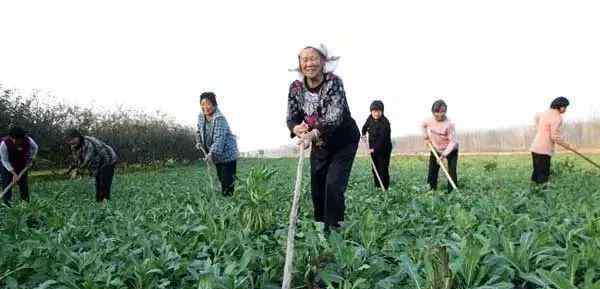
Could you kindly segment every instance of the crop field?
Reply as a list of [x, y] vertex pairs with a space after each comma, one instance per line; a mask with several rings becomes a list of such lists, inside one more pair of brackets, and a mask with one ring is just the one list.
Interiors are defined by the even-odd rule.
[[[525, 156], [463, 156], [459, 163], [459, 192], [445, 193], [446, 183], [440, 173], [440, 191], [429, 191], [425, 183], [426, 161], [424, 157], [394, 157], [391, 167], [392, 186], [389, 192], [383, 193], [374, 189], [368, 159], [359, 157], [355, 163], [346, 197], [346, 220], [342, 229], [325, 233], [321, 225], [312, 221], [312, 204], [310, 200], [308, 166], [306, 161], [293, 279], [294, 288], [342, 288], [353, 289], [394, 288], [428, 289], [436, 288], [565, 288], [600, 289], [600, 171], [573, 156], [555, 157], [551, 184], [546, 189], [530, 190], [530, 157]], [[116, 175], [111, 201], [104, 205], [95, 204], [92, 179], [32, 182], [32, 202], [28, 204], [16, 203], [13, 208], [0, 207], [0, 288], [281, 288], [289, 212], [297, 159], [272, 160], [241, 160], [238, 166], [239, 180], [234, 197], [226, 198], [211, 190], [203, 165], [164, 168], [156, 171], [136, 172]]]

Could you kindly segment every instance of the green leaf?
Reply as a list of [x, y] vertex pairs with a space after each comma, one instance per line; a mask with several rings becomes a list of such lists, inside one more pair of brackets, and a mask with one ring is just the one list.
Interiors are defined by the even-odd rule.
[[159, 269], [150, 269], [152, 270], [148, 270], [146, 273], [146, 275], [157, 274], [163, 274], [163, 271]]
[[237, 264], [235, 263], [231, 263], [225, 268], [224, 273], [226, 275], [234, 275], [234, 271], [237, 266]]
[[520, 273], [519, 276], [522, 279], [529, 282], [537, 285], [541, 287], [545, 288], [549, 287], [549, 283], [546, 282], [545, 279], [541, 278], [538, 274], [534, 273]]
[[[9, 276], [4, 280], [5, 284], [7, 287], [7, 289], [17, 289], [18, 287], [18, 283], [16, 279], [12, 277]], [[2, 282], [1, 279], [0, 282]]]
[[54, 280], [49, 280], [45, 281], [45, 282], [41, 284], [37, 287], [34, 289], [46, 289], [51, 287], [53, 285], [58, 283]]
[[541, 277], [547, 282], [551, 284], [558, 289], [577, 289], [567, 278], [560, 273], [555, 271], [554, 272], [550, 272], [540, 269], [538, 271]]
[[241, 259], [239, 266], [240, 266], [238, 271], [241, 272], [246, 271], [247, 268], [252, 259], [255, 258], [256, 254], [256, 252], [252, 249], [246, 249]]
[[513, 289], [514, 287], [514, 285], [512, 283], [508, 282], [502, 282], [500, 283], [493, 284], [489, 285], [486, 285], [474, 288], [475, 289]]
[[409, 276], [414, 284], [416, 289], [421, 289], [422, 283], [420, 276], [418, 274], [418, 269], [416, 265], [412, 262], [408, 256], [404, 255], [403, 254], [400, 258], [402, 266], [404, 270]]
[[335, 272], [330, 270], [323, 270], [318, 273], [318, 274], [322, 281], [328, 286], [333, 286], [333, 282], [339, 283], [343, 282], [344, 279]]

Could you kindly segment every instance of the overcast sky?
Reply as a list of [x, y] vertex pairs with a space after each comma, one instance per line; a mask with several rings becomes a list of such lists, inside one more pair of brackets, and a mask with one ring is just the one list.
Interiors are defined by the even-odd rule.
[[307, 43], [322, 41], [341, 59], [336, 72], [342, 77], [353, 116], [360, 126], [368, 115], [369, 103], [376, 98], [384, 101], [394, 136], [417, 133], [420, 120], [428, 116], [431, 103], [441, 96], [449, 103], [449, 115], [455, 122], [459, 131], [488, 128], [501, 128], [531, 123], [534, 113], [545, 109], [555, 96], [568, 96], [572, 103], [566, 119], [578, 119], [600, 114], [600, 1], [482, 1], [360, 1], [364, 5], [343, 1], [53, 1], [3, 0], [0, 4], [0, 83], [5, 87], [26, 90], [41, 89], [73, 103], [108, 107], [119, 104], [151, 110], [159, 109], [172, 115], [181, 123], [194, 125], [199, 110], [198, 97], [201, 92], [211, 90], [217, 94], [219, 103], [239, 141], [241, 150], [275, 147], [291, 143], [285, 124], [288, 86], [296, 75], [287, 71], [296, 64], [296, 53]]

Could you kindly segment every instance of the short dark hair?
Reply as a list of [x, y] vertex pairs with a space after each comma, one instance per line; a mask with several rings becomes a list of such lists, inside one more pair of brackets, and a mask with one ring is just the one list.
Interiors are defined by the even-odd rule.
[[215, 93], [208, 91], [210, 92], [203, 92], [200, 96], [200, 101], [205, 100], [203, 99], [208, 99], [213, 105], [214, 106], [218, 106]]
[[439, 99], [434, 102], [431, 108], [432, 113], [438, 112], [440, 111], [442, 107], [446, 110], [447, 110], [447, 105], [443, 100]]
[[21, 139], [25, 138], [26, 134], [26, 132], [23, 128], [18, 126], [13, 126], [15, 127], [11, 127], [9, 131], [9, 136], [16, 139]]
[[569, 106], [569, 100], [565, 97], [561, 96], [556, 98], [551, 102], [550, 108], [554, 109], [558, 109], [562, 107], [566, 107], [565, 108]]
[[83, 136], [79, 130], [75, 128], [70, 128], [65, 131], [65, 136], [68, 138], [79, 138], [83, 137]]
[[384, 110], [384, 106], [383, 102], [379, 100], [376, 100], [372, 102], [370, 106], [370, 111], [378, 110], [383, 112]]

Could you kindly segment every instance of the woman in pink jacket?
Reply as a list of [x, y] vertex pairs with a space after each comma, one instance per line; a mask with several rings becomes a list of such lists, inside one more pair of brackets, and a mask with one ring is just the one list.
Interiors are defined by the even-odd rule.
[[[431, 109], [433, 116], [423, 121], [422, 126], [423, 134], [426, 144], [430, 143], [435, 149], [442, 160], [447, 158], [449, 174], [456, 185], [457, 183], [458, 143], [456, 139], [455, 126], [453, 122], [446, 117], [447, 105], [443, 100], [436, 100], [433, 104]], [[427, 181], [433, 191], [437, 189], [438, 175], [440, 167], [433, 153], [430, 153], [428, 177]], [[448, 182], [448, 192], [452, 192], [452, 186]]]
[[555, 143], [566, 147], [570, 147], [567, 143], [562, 140], [560, 131], [562, 123], [562, 116], [569, 105], [568, 99], [564, 97], [558, 97], [551, 102], [550, 109], [537, 114], [535, 118], [537, 131], [531, 147], [533, 166], [533, 171], [531, 180], [537, 184], [544, 184], [548, 181], [550, 173], [551, 156], [553, 155], [555, 148]]

